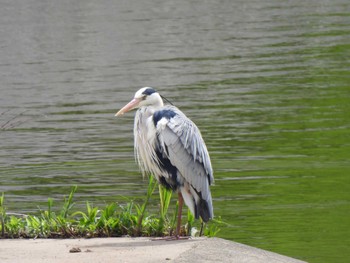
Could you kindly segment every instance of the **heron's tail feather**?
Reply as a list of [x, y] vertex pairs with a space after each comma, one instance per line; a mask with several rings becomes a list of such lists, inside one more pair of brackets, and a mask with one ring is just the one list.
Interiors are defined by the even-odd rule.
[[210, 210], [209, 205], [207, 201], [202, 199], [198, 202], [200, 203], [196, 205], [196, 209], [194, 210], [198, 211], [198, 214], [197, 213], [196, 218], [198, 218], [198, 215], [201, 217], [204, 222], [208, 222], [213, 216], [212, 215], [211, 208]]
[[195, 217], [197, 220], [200, 216], [204, 222], [207, 222], [214, 217], [213, 211], [212, 200], [210, 192], [208, 193], [206, 198], [203, 198], [202, 193], [195, 190], [191, 187], [190, 186], [190, 191], [189, 191], [184, 188], [180, 189], [183, 197], [186, 204], [189, 208], [192, 213]]

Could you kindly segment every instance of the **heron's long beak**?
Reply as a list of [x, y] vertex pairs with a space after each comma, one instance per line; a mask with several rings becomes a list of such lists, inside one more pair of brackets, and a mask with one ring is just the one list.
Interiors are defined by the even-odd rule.
[[115, 116], [119, 116], [122, 115], [127, 112], [135, 108], [140, 103], [141, 99], [135, 98], [132, 100], [126, 105], [115, 114]]

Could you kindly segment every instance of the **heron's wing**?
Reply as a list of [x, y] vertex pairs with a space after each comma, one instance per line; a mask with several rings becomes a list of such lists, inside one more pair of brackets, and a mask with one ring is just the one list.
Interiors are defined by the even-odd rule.
[[163, 156], [168, 158], [173, 166], [177, 168], [186, 181], [192, 185], [195, 190], [202, 193], [204, 200], [210, 195], [209, 186], [213, 181], [213, 173], [209, 156], [207, 149], [200, 132], [196, 125], [182, 113], [182, 112], [175, 108], [173, 114], [168, 114], [162, 118], [158, 118], [156, 125], [158, 140], [158, 150], [161, 151]]

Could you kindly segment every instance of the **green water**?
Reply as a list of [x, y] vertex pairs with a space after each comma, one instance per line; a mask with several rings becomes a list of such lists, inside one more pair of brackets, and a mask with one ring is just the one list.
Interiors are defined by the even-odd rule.
[[[249, 244], [288, 255], [293, 250], [294, 256], [313, 262], [342, 262], [349, 257], [347, 250], [349, 243], [349, 218], [350, 214], [349, 197], [350, 170], [349, 159], [349, 109], [350, 103], [348, 95], [350, 79], [342, 71], [336, 72], [325, 69], [322, 75], [311, 81], [306, 81], [308, 76], [291, 77], [295, 84], [291, 85], [290, 78], [267, 78], [263, 80], [275, 86], [264, 92], [255, 92], [248, 94], [255, 97], [253, 109], [247, 112], [239, 105], [235, 106], [234, 119], [244, 120], [250, 123], [255, 123], [254, 127], [236, 127], [236, 135], [231, 142], [226, 141], [227, 146], [237, 149], [233, 154], [229, 153], [219, 160], [217, 166], [226, 168], [217, 180], [216, 194], [221, 202], [217, 202], [224, 214], [231, 218], [232, 227], [220, 235], [245, 243], [249, 235]], [[327, 82], [334, 87], [327, 89], [319, 89]], [[306, 87], [300, 88], [303, 82], [308, 83]]]
[[[350, 258], [350, 137], [350, 7], [348, 1], [223, 1], [219, 4], [210, 2], [164, 1], [160, 3], [110, 2], [76, 1], [72, 4], [63, 5], [58, 1], [51, 3], [31, 0], [24, 2], [10, 1], [0, 9], [0, 29], [3, 35], [0, 41], [0, 191], [5, 193], [7, 210], [11, 212], [36, 213], [39, 207], [45, 208], [48, 197], [53, 197], [57, 206], [73, 185], [79, 185], [75, 200], [80, 208], [88, 200], [99, 206], [113, 201], [124, 202], [126, 197], [141, 201], [146, 192], [147, 180], [143, 180], [134, 161], [132, 131], [133, 113], [117, 120], [114, 113], [129, 100], [140, 86], [153, 86], [187, 114], [199, 127], [207, 144], [214, 168], [215, 184], [212, 188], [215, 215], [226, 222], [218, 236], [311, 262], [347, 262]], [[152, 204], [157, 207], [157, 195]]]

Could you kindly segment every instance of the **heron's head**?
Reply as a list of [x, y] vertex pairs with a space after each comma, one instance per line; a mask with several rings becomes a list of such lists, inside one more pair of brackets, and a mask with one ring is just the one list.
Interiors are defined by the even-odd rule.
[[150, 106], [159, 107], [163, 106], [163, 101], [161, 97], [158, 92], [154, 89], [150, 87], [145, 87], [143, 88], [142, 88], [136, 92], [134, 98], [127, 104], [115, 114], [115, 116], [119, 116], [133, 109], [139, 108], [145, 106]]

